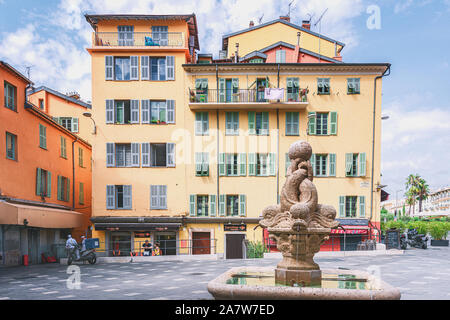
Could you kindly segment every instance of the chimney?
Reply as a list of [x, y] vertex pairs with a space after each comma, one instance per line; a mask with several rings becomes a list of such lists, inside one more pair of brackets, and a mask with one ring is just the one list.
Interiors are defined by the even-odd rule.
[[76, 92], [70, 92], [66, 94], [68, 97], [73, 98], [77, 100], [79, 100], [80, 99], [80, 95]]
[[302, 27], [306, 29], [310, 30], [310, 27], [311, 25], [309, 20], [303, 20], [302, 23]]
[[250, 29], [252, 27], [254, 27], [254, 22], [252, 21], [250, 21], [249, 25]]
[[280, 18], [279, 16], [280, 20], [284, 20], [288, 22], [290, 22], [290, 17], [288, 16], [280, 16]]

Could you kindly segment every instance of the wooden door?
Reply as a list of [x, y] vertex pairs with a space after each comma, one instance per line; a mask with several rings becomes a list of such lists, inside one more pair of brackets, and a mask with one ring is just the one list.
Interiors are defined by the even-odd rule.
[[195, 254], [210, 254], [210, 233], [208, 232], [193, 232], [192, 235], [192, 253]]
[[243, 234], [226, 234], [226, 259], [242, 259], [243, 257], [243, 240], [245, 239], [245, 235]]

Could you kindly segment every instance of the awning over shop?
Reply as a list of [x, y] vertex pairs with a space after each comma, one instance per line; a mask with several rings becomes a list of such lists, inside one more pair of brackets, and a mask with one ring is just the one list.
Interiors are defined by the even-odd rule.
[[0, 224], [15, 225], [26, 225], [29, 227], [64, 229], [78, 228], [82, 226], [84, 218], [83, 214], [75, 211], [49, 208], [48, 207], [27, 205], [12, 203], [4, 201], [0, 201]]
[[94, 223], [96, 230], [115, 231], [177, 231], [181, 225], [181, 223], [117, 223], [111, 222], [113, 223]]
[[348, 228], [345, 227], [347, 226], [342, 226], [345, 228], [345, 232], [344, 230], [340, 228], [331, 230], [331, 234], [368, 234], [368, 232], [369, 228], [367, 227], [354, 228], [356, 227]]

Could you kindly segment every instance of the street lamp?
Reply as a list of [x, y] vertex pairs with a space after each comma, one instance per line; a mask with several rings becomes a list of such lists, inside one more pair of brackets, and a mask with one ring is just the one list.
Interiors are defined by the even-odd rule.
[[83, 116], [90, 118], [93, 121], [94, 125], [94, 131], [93, 133], [95, 136], [96, 132], [96, 124], [93, 118], [92, 119], [92, 114], [88, 112], [84, 112], [86, 113], [83, 113]]

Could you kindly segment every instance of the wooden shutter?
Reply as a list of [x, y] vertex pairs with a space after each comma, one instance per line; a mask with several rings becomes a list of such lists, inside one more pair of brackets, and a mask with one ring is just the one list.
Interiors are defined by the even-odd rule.
[[58, 175], [57, 178], [57, 200], [62, 200], [62, 190], [61, 192], [62, 188], [62, 179], [61, 179], [62, 177]]
[[256, 174], [256, 153], [250, 153], [248, 154], [249, 170], [249, 176], [255, 176]]
[[150, 79], [149, 66], [149, 56], [141, 56], [141, 80], [148, 80]]
[[66, 194], [65, 201], [70, 201], [70, 179], [67, 178]]
[[256, 134], [256, 127], [255, 116], [255, 112], [248, 112], [248, 128], [249, 134], [253, 135]]
[[40, 191], [42, 190], [41, 185], [41, 177], [42, 173], [40, 168], [37, 168], [36, 173], [36, 195], [41, 196], [42, 192]]
[[105, 80], [114, 80], [114, 57], [112, 56], [105, 56]]
[[264, 135], [268, 135], [269, 133], [269, 113], [267, 112], [262, 112], [262, 121], [261, 134]]
[[167, 186], [165, 185], [160, 185], [159, 188], [159, 208], [162, 209], [167, 209]]
[[239, 216], [245, 216], [246, 214], [246, 196], [245, 194], [241, 194], [240, 196], [239, 194]]
[[47, 189], [46, 196], [50, 198], [51, 196], [51, 172], [49, 171], [47, 171], [47, 187], [46, 185]]
[[299, 135], [299, 112], [294, 112], [292, 113], [291, 122], [292, 130], [291, 134], [294, 135]]
[[106, 100], [106, 123], [114, 123], [114, 100]]
[[316, 168], [315, 164], [316, 160], [316, 154], [313, 153], [311, 156], [310, 161], [311, 165], [313, 169], [313, 176], [316, 176]]
[[359, 209], [360, 215], [358, 216], [362, 217], [365, 217], [365, 196], [359, 196]]
[[209, 154], [207, 153], [202, 153], [202, 171], [203, 175], [205, 175], [209, 176]]
[[341, 217], [345, 217], [345, 196], [339, 196], [339, 216]]
[[366, 153], [360, 153], [359, 156], [359, 176], [366, 176]]
[[202, 113], [200, 112], [196, 112], [195, 115], [195, 134], [198, 135], [202, 135]]
[[130, 185], [124, 185], [123, 188], [123, 208], [126, 209], [132, 209], [132, 186]]
[[219, 216], [225, 216], [226, 203], [226, 197], [223, 193], [222, 195], [219, 195]]
[[150, 188], [150, 209], [159, 209], [159, 193], [158, 186], [156, 185], [151, 185]]
[[238, 156], [239, 176], [246, 176], [246, 165], [247, 167], [246, 160], [246, 154], [244, 153], [240, 153]]
[[150, 122], [150, 100], [141, 100], [141, 123], [144, 124], [149, 124]]
[[141, 159], [142, 167], [150, 167], [150, 143], [142, 143], [141, 146]]
[[223, 78], [219, 78], [219, 102], [225, 102], [226, 100], [226, 79]]
[[166, 70], [167, 80], [175, 80], [175, 68], [174, 63], [175, 57], [173, 56], [167, 56], [166, 59]]
[[225, 157], [225, 153], [219, 153], [219, 176], [225, 176], [226, 174]]
[[346, 175], [349, 176], [352, 169], [353, 155], [352, 153], [346, 153], [345, 157], [346, 161], [346, 167], [345, 165]]
[[329, 176], [336, 176], [336, 154], [330, 154], [328, 155], [329, 159]]
[[109, 209], [115, 209], [115, 186], [113, 185], [107, 185], [106, 206], [106, 208]]
[[115, 165], [115, 144], [113, 143], [106, 143], [106, 166], [109, 167], [114, 167]]
[[130, 59], [130, 80], [139, 80], [139, 57], [137, 56], [131, 56]]
[[138, 143], [131, 143], [131, 166], [134, 167], [139, 167], [140, 165], [140, 144]]
[[216, 216], [216, 195], [210, 195], [209, 198], [209, 216], [214, 217]]
[[196, 216], [196, 209], [195, 211], [196, 203], [196, 195], [192, 194], [190, 196], [190, 204], [189, 209], [190, 207], [189, 214], [191, 216]]
[[308, 112], [308, 134], [313, 135], [317, 134], [316, 133], [316, 112]]
[[202, 174], [202, 153], [195, 153], [195, 166], [196, 176], [201, 176]]
[[167, 110], [166, 108], [167, 115], [166, 119], [167, 123], [175, 123], [175, 100], [167, 100], [166, 102]]
[[166, 146], [166, 157], [167, 155], [166, 163], [167, 167], [175, 167], [175, 162], [176, 164], [175, 157], [175, 143], [167, 143]]
[[237, 78], [232, 78], [232, 102], [239, 102], [239, 79]]
[[72, 118], [72, 122], [71, 120], [72, 126], [71, 131], [75, 133], [78, 133], [79, 131], [79, 119], [77, 118]]
[[275, 153], [270, 153], [269, 155], [268, 153], [269, 163], [268, 175], [275, 176], [276, 174], [276, 162]]
[[337, 112], [330, 112], [330, 134], [332, 135], [336, 135], [337, 133]]
[[79, 184], [79, 204], [84, 204], [84, 185], [81, 181]]
[[132, 100], [130, 101], [131, 107], [131, 116], [130, 123], [134, 123], [135, 124], [139, 123], [139, 100]]

